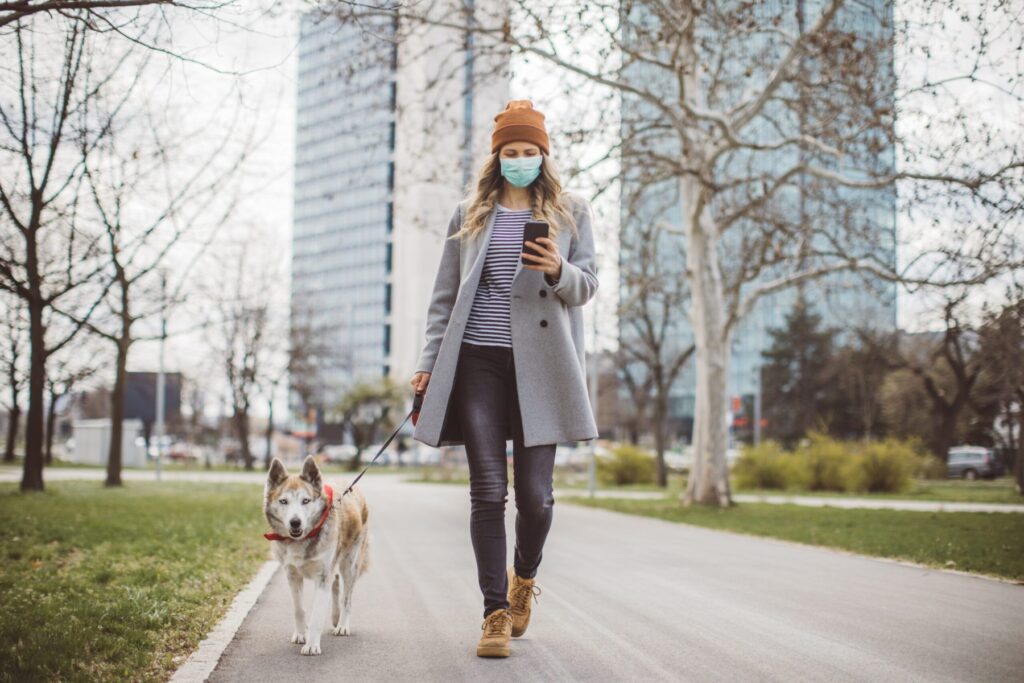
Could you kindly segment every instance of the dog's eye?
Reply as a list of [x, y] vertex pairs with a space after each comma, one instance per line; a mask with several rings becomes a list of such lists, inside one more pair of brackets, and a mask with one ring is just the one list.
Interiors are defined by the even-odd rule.
[[302, 505], [309, 504], [311, 501], [311, 499], [307, 498], [302, 499]]
[[288, 501], [286, 500], [288, 499], [280, 499], [278, 502], [279, 504], [286, 505]]

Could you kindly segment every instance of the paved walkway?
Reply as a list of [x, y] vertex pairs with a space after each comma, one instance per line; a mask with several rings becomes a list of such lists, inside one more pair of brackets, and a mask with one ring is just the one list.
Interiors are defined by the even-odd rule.
[[[324, 636], [322, 657], [303, 657], [289, 639], [292, 630], [290, 598], [282, 571], [276, 572], [209, 680], [216, 681], [662, 681], [1019, 681], [1024, 665], [1024, 586], [783, 542], [564, 504], [558, 505], [538, 578], [542, 590], [528, 633], [514, 642], [510, 659], [486, 660], [475, 657], [482, 610], [468, 530], [469, 497], [464, 487], [405, 483], [395, 476], [366, 477], [360, 484], [371, 506], [372, 567], [355, 589], [351, 637]], [[510, 492], [507, 523], [513, 529], [514, 507]]]
[[792, 504], [815, 507], [825, 507], [884, 509], [914, 511], [1024, 513], [1024, 504], [930, 501], [838, 496], [834, 497], [775, 494], [732, 494], [736, 502], [755, 502], [775, 504]]
[[[846, 508], [889, 509], [898, 510], [946, 512], [981, 512], [1024, 513], [1024, 504], [925, 501], [855, 497], [829, 497], [779, 494], [734, 494], [733, 499], [737, 502], [757, 502], [773, 504], [794, 504], [815, 507], [832, 506]], [[266, 476], [264, 472], [184, 470], [162, 471], [162, 481], [262, 482]], [[103, 481], [106, 472], [98, 468], [57, 468], [48, 468], [44, 474], [45, 481], [82, 480]], [[598, 489], [595, 494], [600, 498], [655, 499], [663, 497], [663, 493], [656, 491], [624, 491], [612, 489]], [[155, 471], [128, 469], [122, 472], [123, 481], [155, 481]], [[21, 482], [21, 468], [0, 466], [0, 482]], [[558, 488], [555, 492], [557, 497], [589, 495], [587, 489]], [[367, 473], [367, 477], [394, 477], [403, 478], [410, 476], [392, 472], [376, 472], [372, 470]]]

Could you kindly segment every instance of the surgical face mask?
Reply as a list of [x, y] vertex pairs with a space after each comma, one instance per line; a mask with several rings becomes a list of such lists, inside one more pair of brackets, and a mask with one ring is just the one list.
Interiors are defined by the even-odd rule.
[[528, 187], [539, 175], [543, 155], [537, 155], [512, 158], [500, 158], [502, 176], [513, 185], [520, 188]]

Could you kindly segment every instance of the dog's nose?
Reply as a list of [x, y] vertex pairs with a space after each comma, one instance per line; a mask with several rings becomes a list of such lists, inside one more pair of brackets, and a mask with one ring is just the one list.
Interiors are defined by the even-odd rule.
[[301, 525], [301, 520], [297, 518], [294, 518], [290, 520], [290, 526], [295, 529], [298, 529]]

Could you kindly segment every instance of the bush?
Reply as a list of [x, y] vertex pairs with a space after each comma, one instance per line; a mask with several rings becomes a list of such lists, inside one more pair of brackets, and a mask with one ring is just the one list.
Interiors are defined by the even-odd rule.
[[733, 482], [737, 489], [776, 489], [799, 488], [806, 484], [804, 469], [793, 454], [785, 452], [777, 441], [768, 440], [757, 446], [743, 446], [740, 455], [732, 469]]
[[804, 474], [806, 489], [813, 491], [846, 491], [846, 469], [852, 455], [848, 446], [821, 432], [811, 432], [808, 436], [808, 443], [800, 447], [796, 454]]
[[882, 441], [865, 444], [849, 461], [846, 471], [846, 490], [870, 492], [900, 492], [910, 487], [912, 474], [919, 461], [919, 456], [907, 442], [891, 438]]
[[656, 482], [656, 463], [654, 458], [644, 451], [629, 445], [615, 447], [610, 457], [599, 459], [597, 463], [598, 476], [603, 484], [612, 485], [647, 484]]

